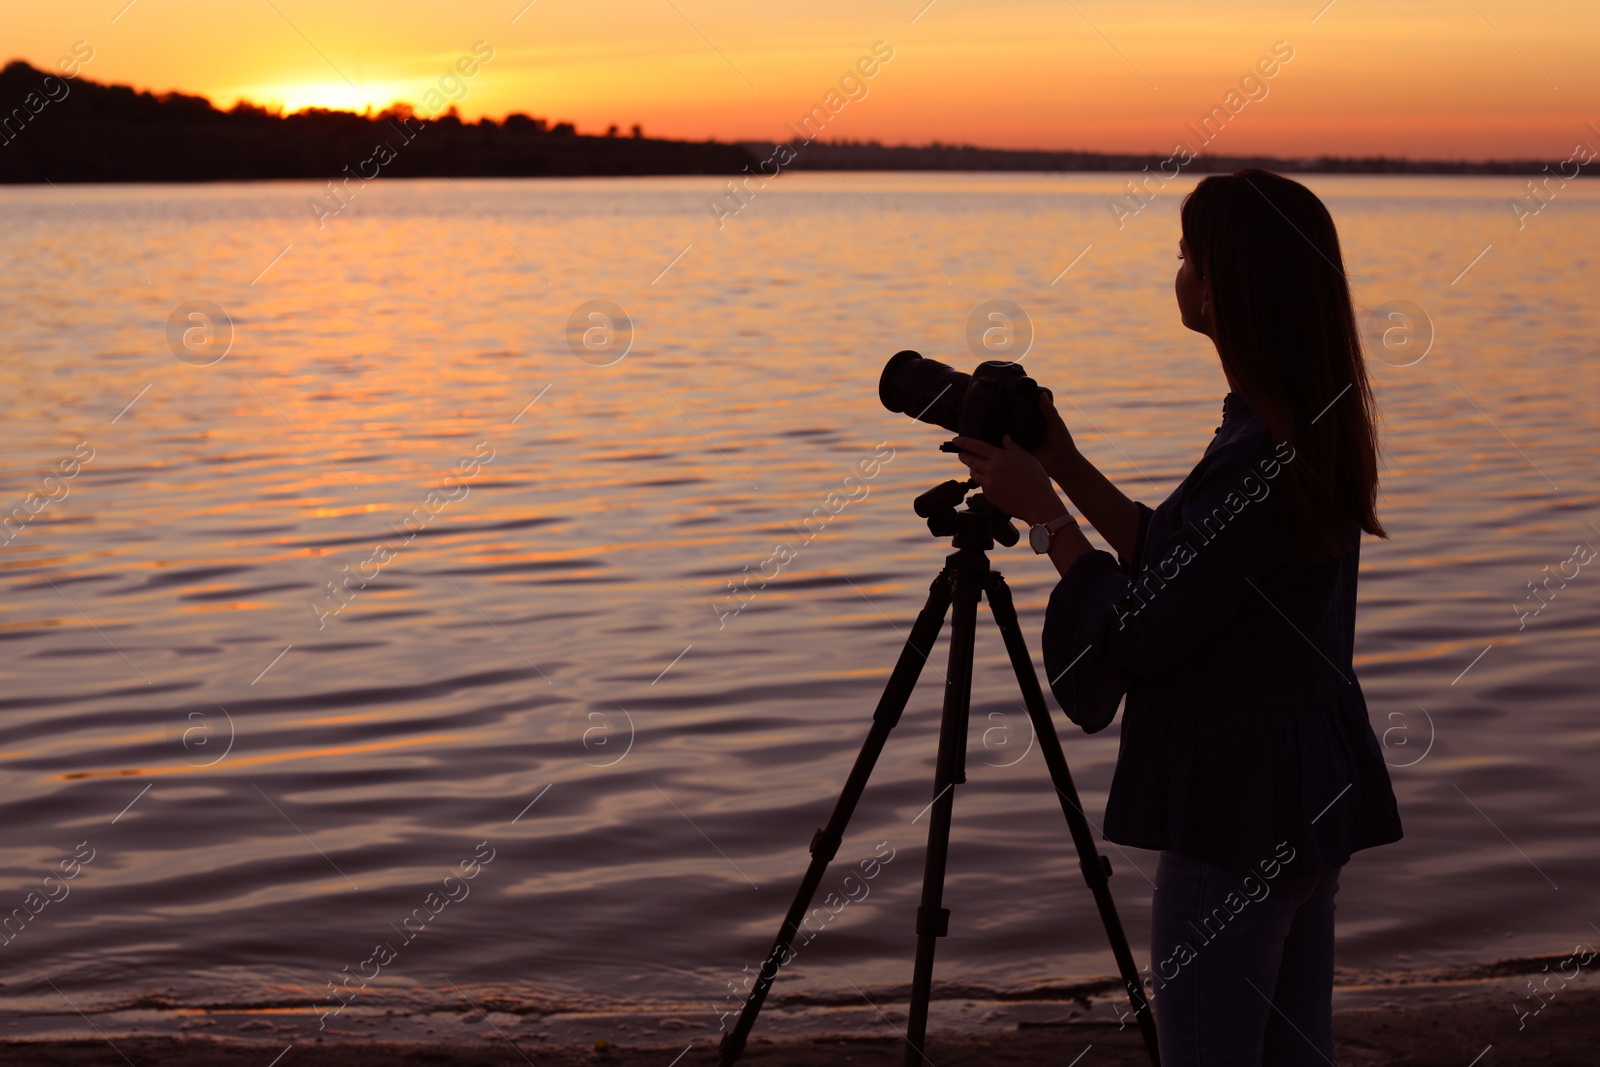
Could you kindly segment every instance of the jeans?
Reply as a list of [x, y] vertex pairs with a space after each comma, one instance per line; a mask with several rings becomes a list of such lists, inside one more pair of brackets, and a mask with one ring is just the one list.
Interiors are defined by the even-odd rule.
[[1270, 865], [1276, 876], [1235, 872], [1167, 851], [1160, 855], [1152, 908], [1150, 978], [1163, 1067], [1326, 1067], [1335, 1063], [1332, 1021], [1334, 902], [1341, 867], [1306, 873]]

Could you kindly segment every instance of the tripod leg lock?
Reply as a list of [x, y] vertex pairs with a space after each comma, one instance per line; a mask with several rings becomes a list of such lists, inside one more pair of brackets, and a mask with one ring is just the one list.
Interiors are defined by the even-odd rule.
[[820, 828], [815, 831], [808, 850], [812, 856], [821, 859], [825, 862], [831, 862], [836, 855], [841, 843], [840, 837], [836, 835], [830, 836], [825, 829]]
[[1110, 861], [1104, 854], [1096, 854], [1094, 860], [1081, 860], [1080, 864], [1086, 880], [1092, 883], [1096, 879], [1095, 867], [1098, 867], [1099, 876], [1109, 880], [1113, 873]]
[[916, 932], [919, 936], [924, 935], [931, 935], [937, 937], [947, 936], [950, 911], [947, 907], [931, 908], [923, 906], [918, 906], [916, 922]]

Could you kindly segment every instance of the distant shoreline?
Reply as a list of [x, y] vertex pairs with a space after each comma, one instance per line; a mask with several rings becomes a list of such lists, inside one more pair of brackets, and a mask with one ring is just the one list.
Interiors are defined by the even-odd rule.
[[[1160, 154], [1027, 150], [939, 144], [890, 146], [859, 141], [688, 141], [645, 137], [636, 126], [631, 136], [578, 134], [571, 124], [513, 114], [500, 121], [463, 122], [452, 110], [425, 116], [401, 107], [375, 115], [313, 110], [282, 116], [248, 104], [222, 112], [203, 97], [172, 93], [160, 95], [42, 71], [18, 60], [0, 70], [0, 184], [171, 183], [313, 179], [346, 189], [379, 177], [452, 178], [710, 175], [761, 183], [785, 172], [1148, 173], [1146, 180], [1172, 180], [1173, 157]], [[1462, 175], [1534, 176], [1560, 165], [1554, 160], [1413, 160], [1379, 156], [1294, 158], [1259, 155], [1199, 155], [1183, 163], [1180, 171], [1204, 174], [1255, 166], [1292, 174]]]
[[[785, 170], [822, 171], [926, 171], [1068, 173], [1141, 173], [1149, 169], [1155, 177], [1174, 162], [1171, 155], [982, 148], [968, 145], [885, 146], [872, 142], [807, 143]], [[1442, 160], [1414, 160], [1381, 156], [1296, 158], [1261, 155], [1201, 155], [1181, 166], [1183, 173], [1226, 173], [1249, 167], [1299, 174], [1458, 175], [1514, 176], [1540, 174], [1557, 165], [1555, 161], [1513, 160], [1456, 161]], [[775, 142], [740, 142], [765, 159], [777, 147]]]

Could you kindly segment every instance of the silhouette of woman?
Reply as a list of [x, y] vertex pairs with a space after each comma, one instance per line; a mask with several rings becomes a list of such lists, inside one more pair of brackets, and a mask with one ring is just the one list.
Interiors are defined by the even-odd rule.
[[[1229, 386], [1220, 424], [1199, 462], [1167, 499], [1154, 510], [1125, 496], [1078, 451], [1048, 392], [1040, 400], [1051, 431], [1036, 453], [960, 436], [963, 459], [993, 504], [1036, 527], [1030, 538], [1062, 575], [1049, 600], [1042, 642], [1051, 689], [1067, 715], [1089, 733], [1108, 726], [1125, 696], [1120, 748], [1102, 830], [1111, 842], [1160, 851], [1152, 909], [1150, 986], [1165, 1067], [1333, 1063], [1332, 998], [1334, 898], [1342, 868], [1353, 852], [1401, 838], [1397, 806], [1352, 664], [1360, 536], [1386, 536], [1376, 514], [1377, 450], [1370, 393], [1335, 226], [1325, 206], [1303, 185], [1267, 171], [1244, 170], [1203, 179], [1183, 202], [1176, 298], [1184, 326], [1212, 338]], [[1118, 555], [1093, 549], [1049, 483], [1052, 478]]]

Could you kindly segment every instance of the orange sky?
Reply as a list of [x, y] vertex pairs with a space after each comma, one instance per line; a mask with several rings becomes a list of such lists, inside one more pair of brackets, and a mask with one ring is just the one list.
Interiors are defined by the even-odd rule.
[[1294, 53], [1209, 147], [1216, 152], [1563, 159], [1580, 138], [1600, 146], [1600, 109], [1600, 3], [1590, 0], [1382, 0], [1309, 0], [933, 0], [818, 0], [808, 4], [759, 5], [743, 0], [410, 0], [54, 0], [7, 11], [1, 24], [8, 56], [51, 67], [81, 39], [95, 50], [83, 72], [96, 80], [202, 93], [225, 106], [240, 98], [289, 105], [382, 106], [397, 98], [417, 103], [478, 40], [494, 48], [494, 58], [454, 90], [466, 118], [517, 111], [574, 122], [583, 133], [640, 123], [649, 134], [700, 139], [776, 138], [822, 99], [875, 41], [886, 41], [895, 53], [830, 123], [824, 136], [921, 143], [934, 139], [996, 146], [1166, 151], [1280, 40]]

